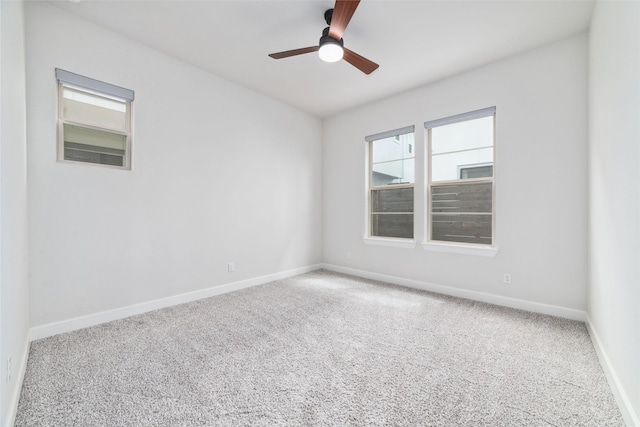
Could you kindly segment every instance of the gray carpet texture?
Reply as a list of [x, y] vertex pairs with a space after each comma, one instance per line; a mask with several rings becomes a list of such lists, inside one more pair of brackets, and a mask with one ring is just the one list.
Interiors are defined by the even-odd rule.
[[15, 426], [451, 426], [624, 426], [624, 422], [612, 396], [584, 323], [430, 293], [320, 270], [315, 272], [32, 342]]

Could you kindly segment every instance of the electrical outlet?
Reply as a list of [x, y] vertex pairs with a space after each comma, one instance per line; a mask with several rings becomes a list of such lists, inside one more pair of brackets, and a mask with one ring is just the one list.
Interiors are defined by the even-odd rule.
[[235, 263], [233, 262], [229, 262], [228, 265], [228, 272], [230, 273], [235, 271]]
[[8, 386], [11, 382], [12, 376], [12, 357], [13, 356], [9, 355], [7, 361], [7, 384]]
[[346, 254], [347, 259], [352, 259], [352, 254], [349, 250]]
[[504, 285], [505, 284], [512, 284], [512, 278], [510, 273], [504, 273], [503, 278]]

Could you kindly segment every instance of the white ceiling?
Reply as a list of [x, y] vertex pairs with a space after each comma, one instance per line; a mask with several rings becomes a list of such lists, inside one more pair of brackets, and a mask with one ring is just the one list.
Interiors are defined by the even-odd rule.
[[317, 45], [325, 24], [323, 16], [325, 10], [333, 7], [333, 0], [273, 0], [127, 1], [107, 0], [78, 2], [61, 0], [51, 2], [68, 11], [158, 50], [239, 84], [320, 117], [327, 117], [345, 110], [413, 88], [588, 29], [594, 1], [569, 0], [425, 1], [362, 0], [343, 36], [346, 47], [380, 64], [380, 68], [367, 76], [344, 61], [332, 64], [322, 62], [315, 53], [278, 60], [267, 57], [269, 53]]

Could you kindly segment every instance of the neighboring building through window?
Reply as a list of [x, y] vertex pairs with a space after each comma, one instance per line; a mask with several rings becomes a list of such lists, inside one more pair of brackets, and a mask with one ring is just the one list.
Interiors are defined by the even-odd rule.
[[58, 160], [91, 163], [131, 170], [131, 105], [134, 98], [133, 91], [58, 69], [55, 70], [58, 81]]
[[494, 246], [494, 147], [495, 107], [489, 108], [425, 123], [428, 142], [428, 176], [427, 183], [428, 217], [428, 241], [456, 242]]
[[414, 238], [414, 199], [415, 165], [413, 150], [414, 138], [414, 126], [404, 128], [365, 137], [369, 144], [369, 206], [368, 237]]

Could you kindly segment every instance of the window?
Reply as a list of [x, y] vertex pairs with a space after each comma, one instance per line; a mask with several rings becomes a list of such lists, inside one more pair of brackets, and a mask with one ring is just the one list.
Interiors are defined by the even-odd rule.
[[56, 75], [58, 82], [58, 160], [89, 163], [131, 170], [131, 106], [134, 96], [132, 91], [62, 70], [56, 68]]
[[474, 165], [470, 165], [458, 166], [459, 174], [458, 173], [460, 179], [466, 179], [484, 177], [491, 177], [493, 174], [493, 164], [476, 164]]
[[365, 137], [369, 145], [369, 206], [368, 237], [379, 237], [413, 239], [414, 235], [414, 186], [415, 178], [414, 155], [411, 149], [414, 137], [414, 126]]
[[425, 123], [428, 142], [428, 172], [427, 187], [428, 215], [428, 241], [452, 242], [493, 246], [494, 242], [494, 149], [495, 107], [489, 108]]

